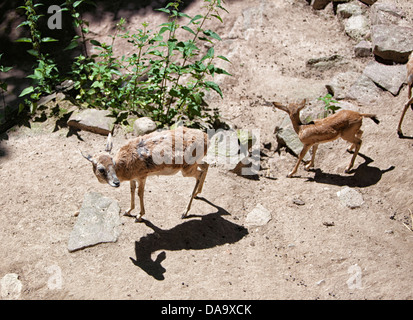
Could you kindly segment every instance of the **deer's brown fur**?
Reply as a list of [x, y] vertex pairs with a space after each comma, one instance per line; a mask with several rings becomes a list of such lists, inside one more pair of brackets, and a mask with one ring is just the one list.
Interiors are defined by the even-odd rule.
[[297, 172], [300, 162], [311, 147], [313, 147], [311, 161], [305, 166], [306, 170], [314, 166], [314, 159], [319, 144], [335, 140], [340, 137], [352, 144], [348, 151], [355, 150], [350, 163], [344, 172], [349, 172], [353, 165], [360, 148], [362, 142], [361, 137], [363, 132], [360, 130], [363, 117], [367, 117], [378, 123], [376, 116], [372, 114], [363, 114], [349, 110], [341, 110], [334, 114], [322, 119], [315, 120], [309, 124], [303, 124], [300, 119], [300, 111], [305, 107], [306, 99], [299, 103], [291, 103], [287, 107], [277, 102], [273, 102], [273, 106], [288, 113], [295, 131], [303, 144], [303, 148], [293, 169], [287, 176], [291, 177]]
[[[208, 170], [208, 164], [202, 162], [202, 159], [205, 155], [207, 151], [208, 137], [203, 131], [182, 127], [175, 130], [162, 131], [158, 131], [130, 140], [128, 143], [121, 147], [114, 157], [107, 153], [100, 154], [93, 156], [81, 154], [86, 158], [93, 163], [93, 171], [100, 182], [109, 184], [114, 187], [119, 187], [121, 181], [130, 181], [131, 201], [131, 207], [124, 213], [128, 216], [135, 207], [135, 195], [136, 183], [138, 183], [138, 194], [140, 202], [140, 214], [137, 220], [140, 221], [145, 212], [143, 197], [146, 178], [152, 175], [172, 175], [181, 171], [184, 177], [192, 177], [196, 178], [196, 184], [189, 203], [185, 212], [182, 217], [185, 217], [190, 210], [193, 198], [202, 191], [203, 184]], [[109, 136], [107, 145], [111, 145], [111, 136]]]

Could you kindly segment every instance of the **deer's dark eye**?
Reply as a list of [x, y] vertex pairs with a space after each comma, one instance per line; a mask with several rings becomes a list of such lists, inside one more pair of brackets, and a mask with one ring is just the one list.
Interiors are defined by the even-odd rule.
[[98, 167], [98, 169], [99, 173], [104, 174], [105, 174], [105, 168], [101, 167]]

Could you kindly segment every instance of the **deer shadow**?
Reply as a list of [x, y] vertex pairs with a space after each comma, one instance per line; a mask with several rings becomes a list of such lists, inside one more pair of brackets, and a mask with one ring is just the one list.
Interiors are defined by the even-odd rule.
[[357, 187], [361, 188], [370, 186], [375, 184], [380, 181], [381, 178], [384, 173], [391, 171], [396, 168], [394, 166], [390, 166], [388, 169], [382, 170], [376, 167], [369, 166], [374, 160], [360, 153], [357, 154], [365, 160], [365, 162], [359, 165], [357, 169], [353, 169], [350, 173], [355, 173], [350, 176], [346, 176], [337, 174], [325, 173], [319, 169], [311, 170], [315, 172], [314, 178], [310, 178], [306, 181], [314, 181], [318, 183], [332, 184], [333, 185], [342, 186]]
[[135, 242], [135, 249], [136, 259], [130, 257], [131, 261], [149, 275], [158, 280], [165, 280], [164, 274], [167, 270], [161, 265], [162, 261], [166, 259], [166, 255], [165, 251], [160, 252], [153, 261], [150, 254], [159, 250], [178, 251], [179, 250], [200, 250], [207, 249], [226, 244], [231, 244], [240, 240], [248, 234], [248, 230], [243, 226], [230, 222], [221, 216], [230, 215], [226, 210], [213, 204], [204, 198], [198, 198], [216, 207], [219, 211], [202, 216], [198, 215], [190, 215], [185, 219], [192, 218], [201, 218], [186, 221], [168, 230], [161, 229], [149, 221], [143, 219], [142, 222], [154, 231]]

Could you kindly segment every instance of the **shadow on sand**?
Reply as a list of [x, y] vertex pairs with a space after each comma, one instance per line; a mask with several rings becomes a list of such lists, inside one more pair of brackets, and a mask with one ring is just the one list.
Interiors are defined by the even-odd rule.
[[203, 198], [198, 198], [207, 202], [217, 208], [217, 212], [208, 214], [203, 216], [193, 215], [188, 216], [186, 219], [190, 219], [196, 217], [200, 219], [186, 221], [168, 230], [164, 230], [159, 228], [149, 221], [143, 219], [143, 223], [154, 231], [135, 242], [135, 249], [136, 259], [130, 258], [133, 263], [151, 276], [158, 280], [165, 280], [164, 274], [166, 270], [161, 264], [166, 258], [166, 253], [163, 251], [158, 254], [155, 260], [152, 260], [151, 254], [159, 250], [166, 250], [172, 251], [183, 250], [199, 250], [211, 248], [222, 245], [234, 243], [240, 240], [248, 234], [248, 230], [242, 226], [228, 221], [221, 216], [230, 215], [227, 211], [214, 205]]
[[308, 181], [314, 181], [318, 183], [332, 184], [333, 185], [342, 186], [357, 187], [361, 188], [370, 186], [375, 184], [380, 181], [383, 174], [393, 170], [395, 167], [391, 165], [388, 169], [382, 170], [376, 167], [369, 166], [374, 160], [364, 155], [359, 153], [358, 155], [363, 158], [365, 162], [359, 165], [357, 169], [350, 171], [355, 174], [347, 176], [336, 174], [327, 173], [323, 173], [320, 169], [312, 170], [316, 173], [313, 178], [309, 178]]

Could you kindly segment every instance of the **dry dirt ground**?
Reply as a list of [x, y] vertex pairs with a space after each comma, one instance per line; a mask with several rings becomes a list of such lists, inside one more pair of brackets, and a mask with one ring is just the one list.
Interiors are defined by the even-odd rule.
[[[118, 200], [123, 211], [129, 206], [129, 183], [124, 183], [117, 189], [99, 183], [93, 174], [89, 163], [79, 155], [78, 149], [96, 152], [103, 148], [105, 137], [85, 132], [67, 137], [67, 128], [53, 132], [54, 123], [33, 124], [32, 129], [16, 128], [9, 131], [0, 143], [0, 253], [0, 278], [9, 273], [17, 273], [22, 284], [21, 299], [413, 299], [413, 234], [410, 213], [413, 209], [412, 186], [413, 139], [398, 139], [396, 128], [407, 91], [405, 86], [397, 98], [384, 91], [372, 105], [356, 105], [360, 111], [378, 114], [380, 125], [364, 120], [364, 141], [353, 174], [345, 174], [344, 170], [350, 158], [343, 140], [321, 145], [316, 160], [316, 171], [305, 172], [301, 165], [296, 178], [285, 178], [297, 159], [283, 149], [277, 153], [274, 129], [282, 114], [265, 105], [263, 100], [296, 101], [305, 97], [311, 101], [326, 94], [325, 84], [334, 74], [347, 70], [361, 71], [371, 58], [353, 58], [353, 42], [344, 33], [331, 7], [315, 13], [304, 0], [252, 1], [227, 1], [228, 14], [223, 15], [225, 24], [216, 27], [224, 42], [215, 50], [231, 58], [232, 64], [225, 66], [234, 76], [220, 80], [224, 93], [224, 100], [212, 96], [210, 105], [219, 107], [223, 115], [239, 128], [260, 129], [260, 144], [273, 143], [265, 161], [269, 178], [250, 179], [211, 166], [204, 185], [203, 200], [195, 200], [191, 212], [193, 216], [185, 220], [180, 219], [195, 182], [180, 175], [148, 178], [146, 189], [146, 223], [135, 223], [132, 218], [122, 217], [121, 234], [117, 242], [102, 244], [69, 253], [67, 243], [85, 193], [95, 191]], [[305, 63], [308, 59], [337, 53], [349, 59], [348, 64], [323, 72], [307, 70]], [[361, 193], [365, 202], [360, 208], [352, 209], [341, 206], [336, 193], [345, 186], [353, 187]], [[259, 203], [270, 211], [273, 218], [264, 226], [246, 226], [246, 217]], [[405, 134], [413, 136], [413, 113], [408, 110], [403, 127]], [[392, 1], [408, 12], [411, 20], [413, 12], [410, 0]], [[90, 27], [99, 34], [112, 30], [102, 23]], [[125, 140], [125, 135], [119, 131], [115, 137], [115, 151]], [[136, 15], [130, 20], [137, 24], [154, 14], [148, 11], [146, 16]], [[186, 9], [189, 14], [195, 14], [201, 1], [195, 1]], [[293, 200], [298, 198], [306, 204], [298, 206]]]

